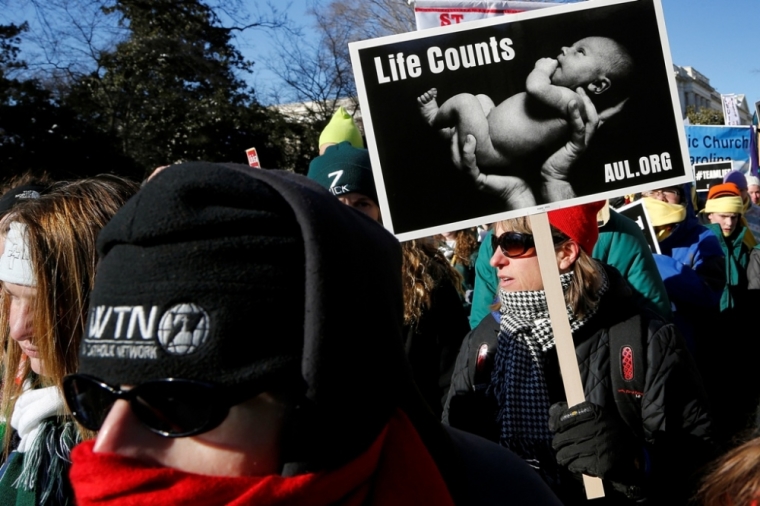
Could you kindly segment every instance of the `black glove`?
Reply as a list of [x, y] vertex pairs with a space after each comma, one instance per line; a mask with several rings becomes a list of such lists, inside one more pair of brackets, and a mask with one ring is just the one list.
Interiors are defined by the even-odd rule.
[[601, 407], [589, 402], [584, 402], [570, 408], [563, 402], [552, 405], [550, 409], [549, 427], [555, 434], [552, 445], [556, 453], [557, 463], [572, 472], [630, 483], [637, 481], [640, 476], [639, 464], [642, 453], [641, 445], [632, 432], [619, 417], [605, 413]]

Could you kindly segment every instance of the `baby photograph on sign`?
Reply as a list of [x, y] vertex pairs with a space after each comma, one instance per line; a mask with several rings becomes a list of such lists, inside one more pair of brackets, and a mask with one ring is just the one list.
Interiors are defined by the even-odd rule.
[[688, 181], [692, 172], [685, 160], [686, 145], [659, 0], [598, 0], [349, 44], [384, 224], [402, 240], [492, 221]]

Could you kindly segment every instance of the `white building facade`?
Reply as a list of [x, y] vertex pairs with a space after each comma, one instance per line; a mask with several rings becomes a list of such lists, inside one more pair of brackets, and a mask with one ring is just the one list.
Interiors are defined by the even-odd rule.
[[[708, 78], [692, 67], [687, 66], [683, 67], [674, 64], [674, 69], [682, 115], [685, 119], [687, 108], [691, 106], [698, 110], [701, 108], [713, 109], [722, 112], [722, 107], [721, 94], [711, 86]], [[746, 125], [751, 124], [752, 116], [745, 95], [741, 94], [737, 94], [739, 101], [738, 108], [741, 124]]]

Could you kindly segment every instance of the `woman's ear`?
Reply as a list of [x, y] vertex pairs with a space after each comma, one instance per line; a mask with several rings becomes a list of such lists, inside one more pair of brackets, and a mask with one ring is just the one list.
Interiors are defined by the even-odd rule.
[[579, 255], [580, 247], [576, 242], [570, 239], [557, 246], [556, 251], [558, 267], [561, 274], [569, 272], [577, 259]]

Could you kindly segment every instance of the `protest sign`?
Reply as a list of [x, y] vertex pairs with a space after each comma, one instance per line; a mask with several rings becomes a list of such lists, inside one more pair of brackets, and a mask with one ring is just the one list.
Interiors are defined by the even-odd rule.
[[[349, 44], [384, 224], [402, 241], [479, 224], [691, 181], [681, 115], [659, 0], [594, 0], [360, 42]], [[542, 168], [549, 157], [564, 148], [570, 137], [566, 102], [555, 110], [526, 92], [526, 81], [539, 60], [551, 68], [545, 74], [563, 94], [580, 83], [591, 96], [603, 121], [586, 149], [563, 179], [572, 190], [559, 198], [547, 194], [542, 187]], [[434, 101], [443, 111], [449, 98], [463, 96], [482, 104], [487, 96], [493, 108], [490, 112], [465, 106], [460, 111], [480, 113], [475, 121], [487, 130], [478, 134], [476, 157], [481, 179], [456, 167], [461, 151], [459, 131], [477, 133], [462, 122], [444, 126], [431, 116], [429, 104]], [[562, 77], [573, 73], [573, 57], [597, 47], [601, 61], [621, 54], [630, 65], [602, 80]], [[498, 185], [505, 180], [518, 181], [534, 201], [515, 204]], [[428, 99], [435, 88], [436, 98]]]
[[646, 208], [643, 204], [643, 200], [638, 200], [621, 207], [615, 210], [620, 214], [632, 220], [640, 227], [650, 249], [654, 253], [661, 253], [658, 241]]
[[255, 168], [261, 168], [260, 162], [257, 153], [256, 148], [248, 148], [246, 152], [247, 159], [250, 167]]
[[741, 121], [738, 109], [738, 97], [734, 94], [722, 94], [721, 99], [724, 116], [724, 125], [740, 125]]
[[732, 162], [734, 170], [739, 170], [745, 173], [757, 174], [757, 150], [753, 126], [726, 126], [704, 125], [689, 125], [685, 127], [690, 160], [691, 165], [724, 161]]
[[577, 2], [582, 0], [496, 0], [415, 0], [414, 5], [415, 18], [418, 30], [466, 22], [547, 7]]
[[694, 164], [695, 188], [697, 192], [705, 192], [709, 191], [710, 187], [723, 183], [723, 177], [729, 172], [733, 171], [733, 165], [731, 161], [725, 161], [721, 162], [701, 163]]

